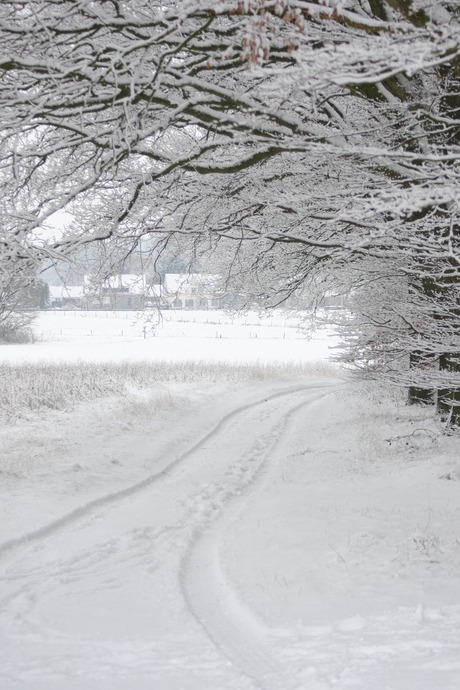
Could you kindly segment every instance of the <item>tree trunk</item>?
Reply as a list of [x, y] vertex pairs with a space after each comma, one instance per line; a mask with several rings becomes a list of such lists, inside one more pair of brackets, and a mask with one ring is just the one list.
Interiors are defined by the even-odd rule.
[[[414, 386], [410, 386], [408, 393], [408, 403], [412, 405], [413, 404], [434, 405], [436, 400], [436, 391], [432, 389], [427, 389]], [[410, 360], [410, 368], [420, 368], [426, 365], [429, 357], [421, 351], [415, 351], [410, 353], [409, 362]]]
[[[437, 397], [437, 410], [442, 419], [447, 422], [450, 426], [460, 426], [460, 388], [439, 389]], [[443, 354], [440, 358], [440, 370], [458, 373], [460, 372], [460, 353]]]

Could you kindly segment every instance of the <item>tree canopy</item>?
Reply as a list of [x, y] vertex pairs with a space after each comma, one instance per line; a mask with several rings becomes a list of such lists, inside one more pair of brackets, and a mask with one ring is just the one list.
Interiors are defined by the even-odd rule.
[[[456, 327], [459, 256], [458, 242], [460, 85], [460, 32], [458, 3], [451, 0], [190, 0], [154, 2], [150, 0], [4, 0], [0, 5], [0, 168], [2, 236], [0, 267], [3, 282], [44, 259], [65, 257], [89, 242], [105, 243], [119, 262], [145, 239], [144, 245], [157, 252], [175, 237], [191, 242], [197, 252], [212, 247], [234, 277], [250, 274], [266, 304], [277, 304], [298, 289], [311, 274], [326, 271], [343, 282], [344, 269], [358, 286], [378, 278], [396, 274], [425, 323], [394, 307], [390, 320], [371, 317], [374, 327], [389, 334], [396, 318], [398, 338], [380, 339], [405, 354], [418, 342], [417, 351], [437, 358], [448, 340], [448, 352], [460, 351]], [[70, 213], [75, 220], [66, 232], [51, 239], [46, 226], [60, 209]]]

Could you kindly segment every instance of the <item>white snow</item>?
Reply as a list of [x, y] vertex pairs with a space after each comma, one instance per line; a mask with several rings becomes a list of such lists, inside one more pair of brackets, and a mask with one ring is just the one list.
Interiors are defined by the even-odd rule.
[[[312, 375], [302, 380], [238, 383], [164, 383], [148, 391], [130, 390], [125, 396], [79, 404], [73, 410], [28, 416], [0, 429], [0, 638], [0, 685], [2, 689], [46, 690], [324, 690], [332, 688], [364, 690], [453, 690], [460, 686], [460, 505], [458, 494], [460, 443], [457, 435], [443, 436], [428, 409], [407, 407], [397, 392], [354, 382], [341, 372], [317, 375], [312, 364]], [[255, 315], [234, 319], [222, 313], [194, 314], [175, 314], [144, 341], [143, 323], [102, 313], [91, 317], [71, 312], [43, 315], [38, 328], [47, 340], [31, 345], [0, 348], [3, 361], [140, 359], [235, 361], [309, 361], [326, 358], [330, 342], [323, 333], [306, 342], [291, 319], [279, 313], [269, 325]]]
[[329, 348], [336, 345], [336, 339], [323, 330], [313, 334], [310, 340], [306, 340], [306, 333], [298, 316], [282, 312], [264, 318], [253, 311], [244, 316], [234, 316], [220, 311], [164, 311], [159, 320], [157, 311], [153, 308], [149, 322], [136, 312], [92, 312], [68, 311], [42, 312], [36, 325], [37, 343], [18, 346], [5, 344], [1, 349], [1, 360], [14, 362], [46, 360], [65, 361], [80, 359], [86, 361], [118, 361], [123, 359], [181, 361], [194, 360], [236, 362], [299, 362], [325, 359], [329, 354]]

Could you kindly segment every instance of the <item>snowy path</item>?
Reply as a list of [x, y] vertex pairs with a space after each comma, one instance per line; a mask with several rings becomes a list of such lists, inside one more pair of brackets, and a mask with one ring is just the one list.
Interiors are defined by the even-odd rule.
[[[25, 465], [22, 472], [2, 475], [0, 508], [4, 517], [0, 547], [0, 689], [5, 690], [342, 690], [457, 690], [460, 685], [460, 569], [459, 438], [436, 437], [436, 427], [425, 409], [397, 406], [380, 398], [375, 402], [339, 379], [314, 379], [292, 384], [277, 382], [215, 387], [170, 388], [176, 405], [151, 419], [161, 395], [145, 408], [150, 417], [140, 417], [136, 399], [98, 403], [41, 420], [45, 434], [58, 433], [45, 448], [55, 448], [50, 466]], [[35, 438], [25, 424], [16, 428], [18, 439], [23, 429], [26, 449]], [[134, 403], [135, 414], [129, 424], [128, 413]], [[401, 439], [422, 445], [411, 449]]]
[[295, 687], [286, 676], [286, 671], [270, 659], [263, 626], [240, 601], [225, 579], [219, 559], [219, 541], [223, 526], [241, 506], [242, 501], [266, 479], [276, 462], [278, 449], [289, 429], [289, 420], [298, 409], [326, 395], [335, 384], [326, 383], [288, 389], [236, 408], [225, 416], [206, 436], [150, 477], [127, 488], [93, 500], [48, 525], [1, 546], [2, 559], [1, 586], [2, 625], [7, 634], [2, 644], [1, 687], [78, 689], [145, 688], [177, 689], [260, 688], [267, 690]]
[[[219, 553], [222, 535], [234, 519], [235, 515], [244, 511], [247, 492], [238, 490], [227, 503], [225, 514], [208, 529], [199, 531], [189, 553], [184, 561], [182, 581], [184, 594], [189, 606], [210, 637], [223, 652], [255, 682], [255, 687], [265, 690], [295, 690], [300, 684], [289, 677], [288, 669], [276, 663], [268, 647], [268, 631], [257, 617], [243, 604], [230, 584], [222, 566]], [[276, 463], [278, 447], [283, 447], [283, 442], [289, 433], [289, 422], [298, 410], [326, 395], [331, 391], [315, 391], [300, 403], [289, 401], [289, 407], [277, 424], [265, 438], [265, 444], [258, 438], [249, 455], [243, 458], [244, 463], [256, 461], [255, 471], [249, 477], [251, 491], [263, 486], [271, 469]], [[242, 470], [247, 471], [247, 467], [243, 465]], [[260, 457], [263, 462], [257, 462]]]

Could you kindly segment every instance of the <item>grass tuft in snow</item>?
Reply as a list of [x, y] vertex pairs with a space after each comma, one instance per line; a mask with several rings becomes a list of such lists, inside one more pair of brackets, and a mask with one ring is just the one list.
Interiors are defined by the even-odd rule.
[[335, 376], [340, 371], [336, 365], [323, 362], [314, 362], [294, 364], [254, 364], [210, 363], [193, 361], [183, 362], [139, 362], [126, 361], [117, 363], [76, 362], [72, 363], [48, 363], [42, 362], [18, 364], [0, 363], [0, 415], [4, 417], [18, 417], [26, 413], [47, 410], [64, 410], [79, 402], [92, 400], [110, 395], [124, 395], [130, 388], [145, 389], [162, 382], [240, 382], [278, 380], [291, 380], [308, 376]]

